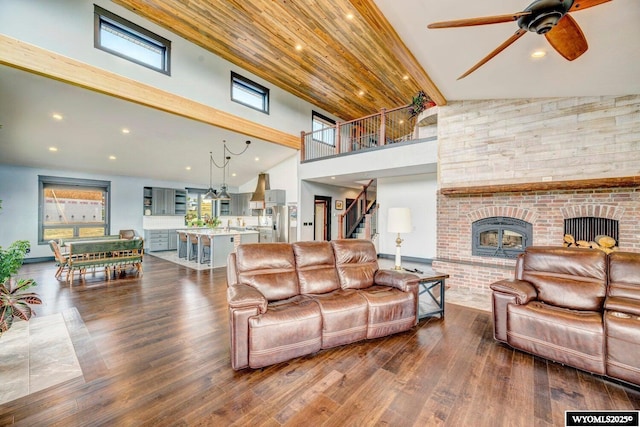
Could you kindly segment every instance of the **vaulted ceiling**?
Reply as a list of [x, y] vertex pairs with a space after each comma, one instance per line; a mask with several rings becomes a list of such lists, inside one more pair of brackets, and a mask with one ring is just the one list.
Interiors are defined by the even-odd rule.
[[391, 108], [410, 103], [413, 95], [422, 89], [440, 106], [446, 102], [444, 98], [372, 0], [336, 0], [321, 2], [313, 0], [288, 1], [282, 0], [192, 0], [186, 1], [164, 0], [112, 0], [128, 9], [272, 83], [289, 92], [318, 106], [344, 120], [349, 120], [369, 115], [383, 108]]
[[[570, 97], [640, 94], [640, 2], [636, 0], [614, 0], [572, 14], [590, 44], [587, 52], [572, 62], [567, 61], [551, 49], [544, 36], [529, 32], [467, 78], [456, 78], [511, 36], [518, 28], [515, 22], [472, 27], [430, 30], [426, 27], [431, 22], [513, 13], [523, 10], [530, 0], [459, 0], [455, 2], [439, 0], [111, 0], [137, 14], [202, 47], [345, 120], [363, 116], [408, 103], [418, 90], [425, 90], [438, 104], [471, 99]], [[211, 141], [234, 141], [241, 146], [247, 135], [215, 127], [29, 73], [1, 65], [0, 70], [0, 163], [136, 176], [192, 183], [208, 181], [208, 163], [199, 158], [211, 150]], [[294, 149], [254, 139], [250, 157], [260, 157], [260, 162], [236, 162], [238, 174], [229, 185], [240, 185], [295, 153]], [[126, 141], [112, 135], [108, 128], [124, 117], [138, 129]], [[52, 126], [48, 111], [60, 108], [69, 114], [64, 126]], [[548, 54], [542, 59], [531, 59], [531, 51], [545, 48]], [[59, 144], [67, 149], [51, 155], [47, 150], [48, 144]], [[136, 156], [128, 156], [133, 139], [137, 150]], [[93, 141], [93, 150], [81, 150], [88, 140]], [[104, 162], [111, 153], [119, 158], [114, 162]], [[9, 2], [0, 2], [0, 14]], [[0, 64], [5, 52], [0, 49]]]

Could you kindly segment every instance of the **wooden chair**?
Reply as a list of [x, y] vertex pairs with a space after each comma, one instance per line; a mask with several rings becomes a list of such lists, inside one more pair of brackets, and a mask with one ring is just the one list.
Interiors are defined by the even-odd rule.
[[125, 229], [127, 230], [120, 230], [119, 233], [119, 238], [122, 239], [126, 239], [130, 240], [135, 238], [136, 237], [136, 233], [135, 230], [129, 229]]
[[54, 256], [57, 268], [55, 275], [56, 278], [59, 279], [64, 271], [67, 270], [67, 276], [68, 278], [69, 271], [68, 258], [64, 255], [62, 253], [57, 242], [54, 240], [50, 240], [49, 243], [51, 249], [54, 254]]

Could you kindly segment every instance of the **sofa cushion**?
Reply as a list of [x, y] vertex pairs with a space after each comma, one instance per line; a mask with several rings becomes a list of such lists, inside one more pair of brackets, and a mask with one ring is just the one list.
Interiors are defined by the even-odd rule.
[[321, 349], [322, 336], [322, 317], [318, 304], [306, 296], [299, 295], [292, 298], [271, 303], [265, 313], [249, 318], [249, 366], [253, 368], [262, 367], [318, 351]]
[[309, 296], [318, 303], [321, 311], [323, 320], [322, 331], [322, 348], [329, 348], [365, 339], [367, 335], [367, 322], [368, 306], [367, 301], [358, 290], [345, 290], [339, 289], [329, 293], [314, 295]]
[[612, 252], [609, 256], [608, 260], [609, 264], [609, 284], [608, 295], [614, 297], [622, 297], [640, 300], [640, 253], [618, 252]]
[[345, 239], [331, 241], [334, 251], [337, 271], [342, 289], [364, 289], [373, 285], [375, 273], [379, 269], [376, 250], [372, 242], [368, 240], [354, 239]]
[[297, 242], [292, 244], [296, 265], [300, 289], [300, 293], [305, 294], [317, 294], [330, 292], [340, 288], [340, 284], [338, 278], [336, 270], [334, 253], [330, 242], [324, 241], [308, 241], [304, 242]]
[[254, 243], [239, 245], [237, 249], [236, 266], [238, 283], [249, 285], [259, 290], [269, 302], [289, 298], [299, 294], [299, 287], [295, 265], [295, 259], [291, 245], [286, 243]]
[[636, 384], [640, 384], [640, 359], [637, 357], [640, 352], [640, 316], [631, 315], [626, 313], [611, 311], [607, 311], [605, 315], [605, 324], [607, 332], [607, 336], [606, 340], [607, 346], [607, 374], [614, 377]]
[[572, 309], [601, 311], [606, 293], [607, 276], [606, 255], [603, 251], [588, 249], [557, 247], [530, 247], [526, 249], [523, 264], [522, 279], [531, 282], [536, 289], [539, 300], [549, 304]]
[[380, 337], [407, 330], [413, 327], [417, 321], [417, 302], [415, 298], [415, 294], [410, 292], [403, 292], [395, 288], [391, 288], [386, 286], [375, 285], [359, 292], [367, 301], [368, 308], [367, 337], [368, 339]]
[[604, 331], [602, 313], [594, 311], [580, 311], [551, 306], [537, 301], [533, 301], [526, 305], [519, 305], [511, 304], [507, 306], [507, 321], [508, 325], [507, 340], [509, 345], [545, 358], [599, 374], [605, 374], [605, 354]]

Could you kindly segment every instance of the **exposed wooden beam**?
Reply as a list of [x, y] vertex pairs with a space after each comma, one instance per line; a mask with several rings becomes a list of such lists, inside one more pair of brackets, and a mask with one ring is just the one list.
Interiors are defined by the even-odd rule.
[[596, 179], [558, 181], [509, 184], [458, 187], [450, 187], [439, 189], [440, 194], [447, 196], [462, 196], [486, 194], [516, 192], [551, 191], [576, 190], [603, 188], [621, 188], [636, 187], [640, 186], [640, 176], [630, 176], [626, 177], [620, 177]]
[[76, 60], [0, 34], [0, 64], [16, 68], [135, 103], [235, 132], [291, 148], [300, 149], [300, 137], [265, 126], [194, 101], [127, 78]]

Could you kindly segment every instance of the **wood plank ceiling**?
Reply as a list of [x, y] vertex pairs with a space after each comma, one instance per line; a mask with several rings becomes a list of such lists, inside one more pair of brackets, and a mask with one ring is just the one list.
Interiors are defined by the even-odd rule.
[[423, 90], [439, 105], [444, 105], [446, 100], [382, 14], [372, 0], [335, 0], [319, 2], [311, 0], [145, 0], [112, 0], [120, 5], [277, 86], [321, 108], [343, 120], [349, 120], [372, 114], [383, 108], [392, 108], [408, 104], [419, 90]]

